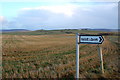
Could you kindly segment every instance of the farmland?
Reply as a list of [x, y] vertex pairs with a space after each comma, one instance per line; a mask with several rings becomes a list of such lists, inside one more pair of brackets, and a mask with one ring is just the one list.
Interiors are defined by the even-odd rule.
[[[40, 33], [40, 31], [36, 31], [38, 32], [32, 32], [16, 33], [18, 32], [12, 33], [4, 33], [2, 36], [2, 62], [3, 70], [2, 77], [5, 78], [75, 78], [75, 59], [76, 55], [74, 54], [76, 53], [75, 36], [76, 31], [72, 32], [68, 33], [70, 34], [63, 33], [59, 31], [55, 35], [55, 31], [50, 32]], [[120, 76], [118, 68], [118, 63], [120, 59], [118, 52], [119, 52], [118, 45], [119, 47], [118, 36], [114, 35], [115, 36], [104, 36], [105, 40], [102, 45], [99, 45], [102, 47], [104, 62], [105, 73], [101, 74], [99, 65], [100, 66], [98, 54], [97, 49], [97, 45], [92, 44], [86, 45], [88, 44], [80, 44], [80, 78], [119, 78]], [[96, 34], [100, 33], [96, 31], [95, 32], [91, 31], [86, 32], [84, 31], [79, 33], [87, 33]]]

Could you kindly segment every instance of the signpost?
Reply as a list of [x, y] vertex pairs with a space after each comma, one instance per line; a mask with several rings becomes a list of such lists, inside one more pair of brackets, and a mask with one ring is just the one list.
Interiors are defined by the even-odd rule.
[[104, 73], [103, 62], [102, 54], [102, 50], [100, 46], [99, 48], [99, 44], [102, 44], [104, 40], [104, 38], [100, 35], [79, 35], [77, 32], [76, 37], [76, 78], [79, 79], [79, 44], [98, 44], [98, 51], [100, 59], [101, 66], [101, 70], [103, 74]]
[[79, 76], [79, 34], [77, 32], [76, 37], [76, 77], [78, 80]]
[[100, 68], [102, 73], [104, 73], [103, 60], [102, 52], [102, 48], [98, 45], [98, 54], [100, 58], [100, 64], [101, 64]]

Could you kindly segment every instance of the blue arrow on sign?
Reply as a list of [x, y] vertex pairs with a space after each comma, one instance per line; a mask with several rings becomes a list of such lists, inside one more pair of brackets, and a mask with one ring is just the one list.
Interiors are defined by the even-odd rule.
[[82, 44], [102, 44], [104, 40], [104, 38], [100, 35], [79, 35], [79, 43]]

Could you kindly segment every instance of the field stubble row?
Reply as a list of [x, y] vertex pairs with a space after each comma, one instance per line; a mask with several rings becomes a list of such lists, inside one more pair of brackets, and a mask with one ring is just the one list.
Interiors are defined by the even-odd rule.
[[[29, 77], [36, 78], [58, 78], [69, 77], [74, 78], [75, 76], [75, 51], [76, 53], [75, 46], [75, 35], [68, 35], [64, 34], [66, 35], [31, 35], [3, 35], [2, 40], [3, 60], [3, 78], [31, 78]], [[80, 45], [80, 77], [83, 78], [90, 77], [88, 78], [94, 77], [92, 78], [100, 77], [99, 69], [100, 71], [99, 64], [99, 60], [97, 52], [97, 48], [96, 45], [89, 45], [84, 44]], [[102, 46], [103, 50], [103, 55], [105, 63], [104, 62], [105, 68], [106, 76], [103, 77], [107, 77], [108, 73], [110, 72], [113, 72], [113, 70], [111, 66], [115, 67], [115, 72], [117, 69], [115, 62], [108, 65], [108, 57], [112, 55], [110, 54], [117, 54], [116, 49], [117, 49], [116, 45], [112, 44], [107, 38], [104, 39], [106, 39]], [[110, 78], [112, 75], [112, 73], [111, 73]]]

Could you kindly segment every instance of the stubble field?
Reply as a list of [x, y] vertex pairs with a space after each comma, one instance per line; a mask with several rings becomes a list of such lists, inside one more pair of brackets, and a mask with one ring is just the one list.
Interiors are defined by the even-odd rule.
[[[2, 62], [3, 70], [2, 77], [5, 78], [75, 78], [75, 63], [76, 51], [75, 38], [75, 34], [60, 34], [54, 35], [56, 34], [52, 35], [2, 35]], [[119, 57], [118, 51], [119, 51], [118, 47], [117, 36], [104, 36], [105, 40], [102, 45], [99, 45], [102, 47], [104, 63], [105, 73], [103, 74], [101, 74], [100, 69], [100, 65], [97, 48], [97, 45], [91, 44], [80, 44], [80, 78], [119, 78], [119, 76], [118, 63], [120, 58]], [[116, 43], [115, 41], [116, 39]]]

